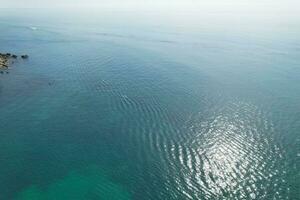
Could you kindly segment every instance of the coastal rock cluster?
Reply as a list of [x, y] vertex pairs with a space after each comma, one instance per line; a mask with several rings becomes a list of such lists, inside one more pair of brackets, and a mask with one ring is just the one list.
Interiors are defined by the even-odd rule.
[[[3, 70], [7, 69], [11, 66], [10, 65], [14, 63], [14, 59], [15, 61], [18, 57], [17, 55], [9, 53], [0, 53], [0, 73], [3, 73], [2, 69]], [[28, 59], [29, 56], [27, 55], [21, 55], [20, 57], [23, 59]]]

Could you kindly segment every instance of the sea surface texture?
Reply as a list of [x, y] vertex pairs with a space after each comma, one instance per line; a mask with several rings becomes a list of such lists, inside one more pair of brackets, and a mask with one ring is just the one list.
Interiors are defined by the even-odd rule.
[[7, 11], [0, 13], [0, 53], [8, 52], [20, 55], [26, 53], [30, 57], [26, 60], [18, 59], [8, 71], [0, 75], [0, 200], [184, 200], [247, 199], [278, 200], [284, 199], [297, 200], [300, 196], [300, 177], [299, 173], [300, 145], [300, 29], [297, 22], [289, 23], [283, 21], [259, 20], [245, 18], [245, 22], [224, 19], [216, 14], [190, 21], [183, 19], [169, 23], [157, 20], [156, 15], [146, 16], [144, 21], [128, 15], [128, 19], [100, 16], [98, 21], [93, 17], [90, 23], [70, 17], [66, 19], [54, 14], [47, 17], [41, 12], [33, 16], [32, 12], [22, 13]]

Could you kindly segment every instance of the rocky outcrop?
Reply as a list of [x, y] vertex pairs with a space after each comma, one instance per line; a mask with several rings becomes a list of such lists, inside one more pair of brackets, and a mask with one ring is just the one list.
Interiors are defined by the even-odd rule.
[[4, 54], [0, 53], [0, 69], [4, 69], [8, 68], [9, 64], [9, 62], [10, 54]]
[[[11, 61], [17, 59], [18, 57], [17, 55], [9, 53], [0, 53], [0, 70], [4, 70], [9, 68], [12, 63], [13, 65], [14, 61]], [[29, 56], [25, 54], [20, 56], [22, 57], [20, 58], [24, 59], [28, 59], [29, 57]], [[0, 71], [1, 75], [2, 74], [1, 72], [3, 71]]]

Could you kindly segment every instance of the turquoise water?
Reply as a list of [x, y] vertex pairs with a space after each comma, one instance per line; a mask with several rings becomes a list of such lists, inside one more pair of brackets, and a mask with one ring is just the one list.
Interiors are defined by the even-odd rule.
[[187, 23], [179, 21], [172, 24], [155, 20], [157, 16], [147, 16], [145, 21], [137, 19], [131, 20], [130, 14], [123, 18], [100, 18], [89, 23], [70, 17], [66, 19], [51, 15], [13, 12], [0, 13], [0, 52], [25, 53], [31, 57], [27, 60], [18, 60], [7, 74], [0, 74], [0, 199], [32, 200], [37, 199], [55, 200], [66, 199], [155, 199], [299, 199], [300, 176], [299, 171], [300, 145], [300, 42], [298, 25], [283, 22], [273, 23], [267, 20], [248, 21], [237, 26], [217, 15], [211, 18], [221, 19], [213, 22], [197, 20]]

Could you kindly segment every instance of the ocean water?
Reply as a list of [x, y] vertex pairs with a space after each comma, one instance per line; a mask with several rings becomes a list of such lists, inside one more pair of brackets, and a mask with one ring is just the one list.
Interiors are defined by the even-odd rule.
[[268, 18], [259, 19], [247, 18], [243, 21], [233, 21], [231, 14], [213, 14], [191, 20], [192, 16], [179, 16], [180, 20], [159, 21], [159, 15], [153, 14], [138, 18], [131, 13], [106, 14], [80, 19], [75, 16], [40, 12], [2, 10], [0, 17], [0, 52], [11, 52], [19, 55], [25, 53], [30, 56], [28, 60], [18, 59], [6, 73], [0, 75], [0, 200], [31, 200], [94, 199], [112, 200], [223, 199], [299, 199], [300, 195], [300, 135], [300, 31], [297, 20], [283, 19], [279, 21]]

